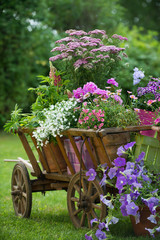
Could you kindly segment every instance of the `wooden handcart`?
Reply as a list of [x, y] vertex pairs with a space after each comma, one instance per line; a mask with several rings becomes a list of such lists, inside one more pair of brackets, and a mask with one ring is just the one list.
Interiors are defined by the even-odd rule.
[[[63, 133], [63, 137], [56, 136], [57, 145], [52, 144], [48, 144], [49, 155], [45, 148], [39, 148], [35, 139], [29, 129], [19, 129], [17, 133], [29, 158], [29, 162], [20, 158], [14, 167], [12, 175], [11, 187], [11, 191], [14, 209], [16, 215], [24, 217], [29, 217], [31, 212], [32, 202], [32, 192], [42, 192], [58, 190], [67, 190], [67, 204], [70, 217], [75, 227], [77, 228], [85, 226], [91, 228], [90, 220], [93, 218], [97, 218], [101, 220], [106, 216], [106, 206], [100, 200], [100, 195], [106, 194], [107, 189], [100, 186], [98, 177], [93, 181], [87, 181], [88, 177], [86, 175], [87, 168], [86, 164], [89, 159], [83, 159], [83, 146], [87, 149], [93, 168], [97, 169], [97, 165], [106, 163], [110, 168], [112, 165], [112, 161], [116, 156], [116, 152], [118, 147], [125, 144], [130, 141], [130, 132], [138, 132], [142, 130], [150, 130], [152, 126], [131, 126], [133, 127], [121, 128], [108, 128], [98, 131], [94, 130], [74, 129], [70, 129], [64, 132]], [[65, 145], [65, 139], [69, 140], [72, 147], [79, 162], [79, 171], [76, 171], [66, 150]], [[37, 160], [32, 149], [31, 142], [28, 138], [28, 135], [30, 137], [38, 154], [38, 158]], [[81, 140], [81, 149], [78, 148], [75, 140], [78, 136]], [[27, 169], [29, 169], [34, 179], [30, 179]], [[60, 159], [61, 157], [64, 161], [64, 164]], [[60, 153], [57, 154], [57, 148]], [[51, 161], [54, 165], [54, 168], [51, 163]]]

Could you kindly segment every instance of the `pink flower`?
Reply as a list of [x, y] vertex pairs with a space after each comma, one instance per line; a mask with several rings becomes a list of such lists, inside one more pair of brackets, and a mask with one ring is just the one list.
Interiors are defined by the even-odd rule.
[[130, 95], [130, 98], [135, 100], [138, 99], [135, 95]]
[[94, 117], [93, 119], [92, 117], [92, 121], [95, 121]]
[[134, 111], [138, 113], [140, 112], [140, 109], [136, 108], [134, 108]]
[[83, 105], [86, 106], [87, 106], [87, 102], [84, 102]]
[[84, 109], [82, 110], [84, 113], [88, 113], [89, 109]]
[[89, 116], [85, 116], [87, 117], [84, 117], [84, 121], [85, 121], [89, 120]]
[[81, 125], [83, 122], [83, 120], [79, 119], [78, 121]]
[[155, 100], [148, 100], [147, 105], [149, 106], [153, 103], [157, 101]]
[[101, 118], [101, 122], [104, 122], [104, 118]]
[[103, 127], [104, 123], [101, 123], [98, 127], [99, 129]]
[[83, 91], [86, 93], [90, 92], [88, 93], [94, 93], [94, 91], [98, 88], [96, 84], [92, 82], [87, 82], [83, 87]]
[[159, 123], [160, 123], [160, 117], [156, 119], [154, 120], [156, 121], [154, 121], [156, 125]]
[[92, 114], [92, 112], [91, 112], [87, 115], [91, 116]]
[[118, 83], [116, 82], [114, 78], [110, 78], [112, 79], [108, 79], [107, 82], [109, 84], [111, 84], [117, 87], [118, 87]]

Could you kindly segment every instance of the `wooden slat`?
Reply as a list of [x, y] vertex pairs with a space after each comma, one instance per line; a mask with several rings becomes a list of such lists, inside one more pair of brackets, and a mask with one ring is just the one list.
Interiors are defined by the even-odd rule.
[[80, 136], [84, 135], [88, 137], [95, 137], [96, 135], [96, 131], [92, 129], [86, 130], [88, 129], [82, 129], [74, 128], [70, 128], [70, 129], [63, 132], [62, 134], [64, 135], [68, 135], [68, 133], [73, 136]]
[[[79, 161], [79, 164], [81, 162], [81, 158], [80, 153], [74, 140], [72, 136], [68, 133], [68, 137], [72, 145], [76, 155]], [[84, 164], [83, 159], [82, 160], [82, 169], [85, 170], [86, 170], [86, 168]]]
[[45, 169], [48, 173], [49, 171], [49, 167], [46, 160], [45, 159], [43, 155], [41, 150], [40, 149], [37, 145], [37, 141], [36, 140], [31, 133], [30, 136], [38, 153], [40, 161], [42, 165], [43, 169]]
[[70, 181], [70, 180], [72, 177], [72, 175], [62, 175], [55, 173], [45, 173], [44, 175], [46, 179], [49, 179], [61, 181]]
[[[87, 139], [86, 138], [85, 143], [86, 147], [91, 158], [95, 168], [97, 168], [98, 163], [97, 162], [94, 155], [90, 145]], [[82, 135], [83, 141], [85, 139], [84, 135], [83, 137]]]
[[98, 137], [97, 138], [98, 143], [99, 141], [99, 145], [102, 151], [103, 152], [104, 152], [106, 156], [106, 160], [108, 167], [111, 167], [112, 165], [111, 161], [105, 147], [103, 143], [102, 138]]
[[41, 169], [40, 168], [38, 164], [31, 148], [23, 132], [18, 132], [19, 137], [27, 154], [30, 161], [34, 170], [35, 174], [37, 177], [41, 177], [42, 175]]
[[62, 174], [62, 172], [59, 165], [58, 160], [57, 158], [56, 160], [56, 157], [53, 151], [52, 150], [51, 146], [52, 145], [48, 144], [48, 148], [50, 152], [52, 159], [53, 160], [55, 165], [56, 165], [57, 171], [58, 169], [59, 174]]
[[106, 136], [104, 135], [108, 134], [120, 133], [125, 132], [137, 132], [141, 131], [150, 130], [152, 129], [152, 126], [150, 125], [146, 125], [144, 126], [131, 126], [124, 128], [117, 127], [113, 128], [106, 128], [99, 131], [97, 131], [97, 134], [102, 137], [102, 136]]
[[58, 144], [63, 156], [70, 171], [73, 176], [75, 173], [75, 172], [69, 160], [64, 147], [62, 142], [61, 141], [60, 137], [58, 135], [56, 138]]

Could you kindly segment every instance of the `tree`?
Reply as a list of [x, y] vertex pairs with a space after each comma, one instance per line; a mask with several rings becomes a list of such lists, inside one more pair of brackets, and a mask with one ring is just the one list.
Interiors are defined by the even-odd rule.
[[134, 25], [144, 27], [145, 32], [147, 32], [147, 30], [154, 30], [158, 32], [160, 35], [160, 23], [159, 25], [160, 19], [160, 1], [158, 0], [136, 0], [132, 1], [124, 0], [119, 0], [119, 4], [125, 9], [124, 12], [123, 18], [125, 23], [131, 27]]
[[48, 61], [50, 49], [50, 43], [52, 39], [51, 29], [45, 28], [43, 21], [47, 15], [46, 12], [46, 4], [44, 0], [37, 1], [35, 0], [27, 0], [23, 1], [15, 0], [11, 1], [7, 0], [1, 0], [0, 5], [0, 28], [1, 32], [0, 39], [0, 54], [1, 58], [0, 67], [0, 126], [2, 126], [8, 117], [15, 104], [18, 103], [22, 108], [27, 109], [30, 101], [28, 93], [28, 87], [35, 86], [37, 81], [35, 77], [40, 74], [46, 73], [46, 66], [48, 66]]

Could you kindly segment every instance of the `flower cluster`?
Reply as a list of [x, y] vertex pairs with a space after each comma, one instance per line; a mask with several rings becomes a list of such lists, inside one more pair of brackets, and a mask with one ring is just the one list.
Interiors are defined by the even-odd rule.
[[73, 98], [68, 99], [70, 100], [58, 102], [57, 104], [53, 105], [50, 106], [49, 109], [44, 109], [42, 113], [43, 113], [44, 120], [42, 122], [42, 120], [38, 122], [39, 126], [39, 128], [38, 126], [34, 132], [33, 130], [33, 136], [36, 138], [38, 145], [43, 146], [43, 144], [48, 142], [49, 141], [51, 136], [56, 138], [57, 134], [61, 136], [61, 132], [75, 125], [76, 125], [77, 120], [75, 110], [77, 103], [77, 101]]
[[153, 111], [157, 110], [160, 106], [160, 78], [150, 78], [150, 80], [146, 79], [145, 78], [144, 72], [138, 69], [139, 68], [134, 68], [133, 79], [133, 85], [140, 83], [142, 85], [142, 80], [146, 80], [144, 81], [147, 82], [147, 86], [143, 86], [143, 87], [141, 86], [136, 89], [136, 93], [134, 95], [133, 93], [128, 91], [129, 94], [132, 101], [132, 106], [135, 108], [139, 109], [143, 109]]
[[[140, 220], [140, 209], [146, 206], [150, 211], [150, 216], [147, 218], [156, 226], [152, 229], [145, 228], [154, 237], [155, 232], [160, 232], [160, 228], [157, 221], [157, 216], [160, 217], [157, 211], [157, 208], [160, 207], [160, 193], [159, 182], [160, 178], [159, 174], [156, 175], [151, 172], [145, 167], [144, 162], [145, 153], [143, 151], [134, 161], [133, 148], [135, 142], [131, 142], [123, 146], [119, 147], [117, 151], [118, 156], [113, 163], [113, 167], [109, 168], [102, 168], [103, 174], [102, 179], [100, 183], [101, 186], [108, 185], [115, 186], [118, 192], [117, 192], [116, 196], [108, 192], [107, 195], [101, 195], [101, 201], [108, 207], [109, 211], [105, 221], [100, 225], [104, 227], [98, 230], [105, 234], [105, 238], [96, 238], [101, 239], [106, 239], [106, 232], [110, 232], [108, 226], [112, 223], [117, 223], [118, 219], [113, 216], [115, 209], [120, 209], [123, 216], [129, 216], [131, 215], [135, 217], [137, 224]], [[87, 173], [90, 181], [93, 181], [96, 176], [96, 172], [90, 169]], [[100, 223], [97, 219], [92, 219], [92, 225], [93, 222]], [[127, 162], [126, 157], [129, 157]], [[87, 240], [88, 235], [86, 235]]]
[[97, 87], [96, 83], [90, 82], [86, 83], [83, 87], [78, 88], [75, 90], [73, 90], [73, 95], [81, 105], [80, 110], [80, 114], [77, 125], [79, 128], [92, 129], [99, 129], [107, 127], [123, 126], [123, 127], [131, 125], [137, 125], [137, 117], [134, 111], [130, 108], [123, 105], [123, 101], [121, 97], [121, 89], [117, 89], [118, 84], [113, 77], [106, 82], [112, 87], [106, 87], [106, 91]]
[[[70, 76], [70, 80], [74, 79], [73, 80], [73, 84], [78, 83], [85, 83], [84, 78], [82, 80], [82, 72], [83, 74], [83, 78], [85, 74], [86, 81], [90, 80], [96, 82], [95, 76], [99, 76], [99, 82], [104, 79], [100, 79], [103, 71], [103, 76], [104, 78], [104, 73], [109, 75], [111, 71], [113, 64], [116, 68], [116, 63], [119, 62], [124, 54], [120, 54], [126, 49], [118, 46], [121, 41], [125, 41], [128, 39], [119, 35], [115, 34], [109, 38], [104, 30], [100, 30], [96, 29], [96, 30], [85, 32], [81, 30], [67, 30], [66, 33], [68, 36], [60, 40], [56, 41], [56, 46], [51, 51], [54, 55], [49, 60], [53, 62], [57, 62], [57, 60], [63, 61], [66, 65], [65, 71], [67, 76]], [[78, 87], [77, 85], [74, 86]]]

